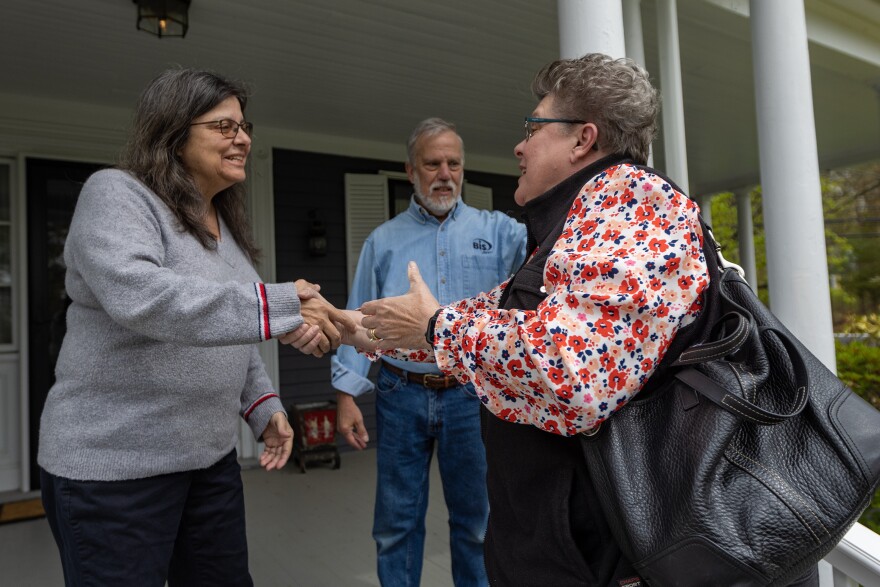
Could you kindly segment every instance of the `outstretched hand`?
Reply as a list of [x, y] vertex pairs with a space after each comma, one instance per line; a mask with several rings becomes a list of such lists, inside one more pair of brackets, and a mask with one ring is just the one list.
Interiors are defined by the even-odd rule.
[[305, 353], [320, 357], [339, 346], [343, 335], [357, 330], [357, 323], [342, 310], [336, 308], [320, 295], [320, 286], [299, 279], [296, 284], [300, 302], [300, 311], [304, 321], [303, 325], [291, 332], [279, 337], [280, 342], [291, 345]]
[[265, 446], [259, 459], [260, 465], [268, 471], [282, 468], [288, 460], [291, 454], [294, 435], [293, 431], [284, 412], [276, 412], [272, 416], [262, 435]]
[[379, 339], [377, 348], [384, 350], [399, 348], [413, 349], [430, 348], [425, 338], [425, 332], [429, 320], [440, 305], [422, 279], [416, 263], [411, 260], [408, 265], [408, 275], [411, 289], [404, 295], [380, 299], [364, 303], [361, 307], [361, 312], [365, 315], [360, 324]]

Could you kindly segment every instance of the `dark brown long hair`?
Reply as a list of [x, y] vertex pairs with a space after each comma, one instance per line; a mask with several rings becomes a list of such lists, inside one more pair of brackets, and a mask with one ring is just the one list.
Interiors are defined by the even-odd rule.
[[[119, 167], [131, 173], [157, 194], [178, 219], [182, 230], [192, 234], [208, 249], [216, 249], [217, 243], [205, 222], [206, 202], [177, 154], [182, 150], [188, 138], [192, 121], [230, 97], [236, 97], [244, 113], [248, 95], [245, 86], [239, 82], [225, 79], [211, 72], [189, 69], [172, 69], [161, 74], [146, 87], [137, 104], [130, 138], [120, 157]], [[239, 247], [255, 262], [259, 254], [252, 235], [246, 209], [246, 191], [243, 184], [236, 184], [217, 194], [213, 199], [213, 204], [226, 223]]]

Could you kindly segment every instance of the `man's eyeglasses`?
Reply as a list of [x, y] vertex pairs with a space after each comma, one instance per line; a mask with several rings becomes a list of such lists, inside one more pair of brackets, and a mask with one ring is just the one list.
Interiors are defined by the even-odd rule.
[[524, 125], [526, 138], [526, 142], [539, 130], [547, 123], [561, 123], [582, 124], [587, 121], [582, 120], [547, 118], [525, 117], [525, 121]]
[[221, 120], [193, 123], [189, 126], [202, 125], [215, 125], [215, 127], [225, 138], [235, 138], [237, 135], [240, 128], [250, 137], [252, 137], [253, 128], [253, 124], [249, 122], [243, 122], [239, 123], [231, 119], [221, 119]]

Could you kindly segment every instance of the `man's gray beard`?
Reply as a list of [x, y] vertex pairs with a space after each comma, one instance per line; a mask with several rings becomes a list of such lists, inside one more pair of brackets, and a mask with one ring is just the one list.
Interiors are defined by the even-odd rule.
[[424, 196], [424, 195], [420, 193], [420, 188], [416, 185], [414, 185], [414, 193], [420, 205], [433, 214], [440, 215], [446, 215], [457, 203], [461, 197], [460, 190], [448, 204], [441, 204]]

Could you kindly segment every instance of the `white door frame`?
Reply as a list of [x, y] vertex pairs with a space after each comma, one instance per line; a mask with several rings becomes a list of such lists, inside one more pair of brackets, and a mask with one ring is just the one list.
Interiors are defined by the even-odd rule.
[[9, 169], [9, 244], [11, 289], [11, 343], [0, 344], [0, 404], [3, 408], [0, 412], [3, 416], [0, 420], [0, 491], [18, 490], [22, 477], [22, 460], [24, 453], [21, 448], [23, 437], [21, 430], [22, 405], [21, 388], [18, 382], [20, 373], [20, 321], [19, 302], [22, 298], [19, 277], [19, 257], [18, 253], [20, 246], [18, 235], [21, 224], [18, 211], [17, 191], [18, 177], [16, 160], [12, 158], [0, 158], [0, 164]]

